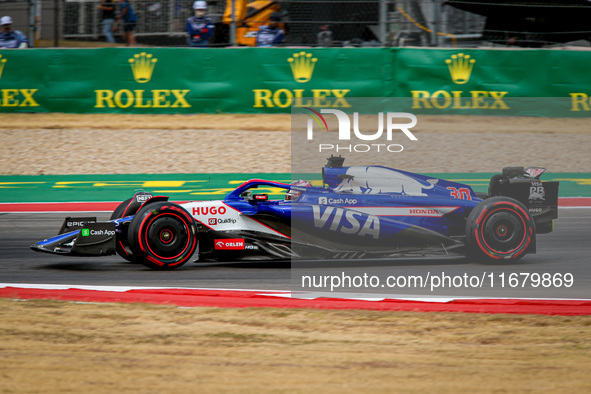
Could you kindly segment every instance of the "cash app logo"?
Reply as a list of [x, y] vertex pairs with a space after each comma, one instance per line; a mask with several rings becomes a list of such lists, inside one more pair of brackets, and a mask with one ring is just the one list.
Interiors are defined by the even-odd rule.
[[90, 234], [90, 230], [88, 229], [82, 229], [81, 233], [83, 237], [84, 236], [89, 236]]

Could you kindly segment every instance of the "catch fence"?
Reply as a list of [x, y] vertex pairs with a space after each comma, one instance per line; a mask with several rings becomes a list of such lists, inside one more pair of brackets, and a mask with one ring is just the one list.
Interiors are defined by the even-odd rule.
[[[445, 0], [279, 0], [275, 1], [221, 0], [209, 0], [208, 15], [215, 25], [214, 34], [209, 43], [209, 47], [253, 46], [258, 28], [269, 23], [270, 14], [277, 11], [281, 16], [280, 26], [286, 34], [285, 46], [360, 47], [375, 47], [379, 46], [400, 47], [410, 46], [431, 47], [525, 46], [538, 47], [569, 45], [566, 41], [591, 38], [591, 29], [577, 24], [582, 17], [591, 16], [591, 3], [577, 8], [556, 5], [555, 13], [560, 17], [560, 24], [552, 24], [552, 19], [530, 18], [523, 8], [529, 6], [533, 12], [542, 12], [533, 4], [520, 5], [520, 10], [505, 18], [492, 14], [488, 16], [465, 10], [467, 1]], [[12, 16], [18, 29], [33, 37], [36, 44], [42, 46], [56, 46], [65, 45], [60, 39], [71, 43], [84, 42], [88, 46], [106, 45], [101, 26], [102, 11], [97, 8], [99, 0], [0, 0], [0, 14]], [[135, 31], [138, 44], [156, 46], [187, 46], [187, 36], [185, 30], [187, 19], [193, 15], [192, 0], [128, 0], [139, 18]], [[116, 35], [119, 46], [123, 43], [120, 30]], [[567, 28], [570, 22], [573, 28]]]

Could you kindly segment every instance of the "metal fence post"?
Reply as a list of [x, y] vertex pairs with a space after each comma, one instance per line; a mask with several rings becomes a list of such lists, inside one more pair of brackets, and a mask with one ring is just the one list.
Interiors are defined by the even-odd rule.
[[379, 7], [379, 31], [380, 39], [382, 46], [387, 46], [387, 12], [388, 0], [380, 0]]
[[[92, 35], [94, 39], [98, 39], [100, 34], [102, 34], [102, 19], [100, 14], [99, 16], [99, 11], [97, 7], [93, 6], [92, 9], [91, 25], [91, 29]], [[101, 13], [102, 15], [102, 10]]]
[[29, 25], [28, 36], [30, 39], [30, 45], [33, 47], [38, 47], [39, 43], [40, 31], [41, 3], [41, 0], [29, 0]]
[[232, 0], [231, 20], [230, 31], [230, 42], [234, 47], [236, 44], [236, 22], [235, 17], [236, 11], [235, 4], [235, 0]]
[[59, 47], [59, 0], [54, 0], [54, 47]]
[[440, 26], [440, 11], [439, 4], [438, 0], [432, 0], [432, 13], [433, 21], [431, 37], [432, 37], [432, 41], [431, 45], [436, 47], [440, 45], [439, 44], [438, 40], [439, 38], [437, 34], [439, 32]]

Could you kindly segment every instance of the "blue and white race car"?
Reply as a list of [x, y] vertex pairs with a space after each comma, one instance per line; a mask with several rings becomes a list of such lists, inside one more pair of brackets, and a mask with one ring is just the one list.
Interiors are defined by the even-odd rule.
[[[557, 215], [558, 182], [544, 182], [539, 179], [545, 169], [537, 168], [509, 167], [491, 178], [488, 193], [476, 193], [467, 185], [380, 166], [360, 166], [344, 167], [344, 158], [331, 156], [322, 171], [323, 187], [314, 187], [308, 182], [284, 183], [255, 179], [243, 183], [221, 200], [190, 202], [179, 204], [168, 201], [168, 197], [139, 192], [119, 205], [108, 222], [97, 222], [95, 218], [67, 217], [58, 235], [31, 245], [32, 250], [62, 255], [95, 256], [118, 254], [124, 259], [137, 262], [158, 270], [178, 268], [194, 257], [198, 261], [277, 260], [298, 259], [358, 259], [463, 254], [479, 260], [497, 260], [516, 261], [525, 255], [536, 251], [536, 234], [551, 232]], [[286, 194], [283, 200], [270, 200], [268, 194], [256, 193], [258, 187], [284, 189]]]

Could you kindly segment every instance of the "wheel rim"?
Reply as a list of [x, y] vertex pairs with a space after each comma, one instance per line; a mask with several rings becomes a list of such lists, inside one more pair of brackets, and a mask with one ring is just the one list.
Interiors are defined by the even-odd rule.
[[163, 229], [160, 233], [159, 237], [161, 242], [165, 244], [168, 244], [174, 240], [174, 233], [169, 229]]
[[189, 229], [185, 220], [175, 214], [160, 214], [151, 219], [147, 224], [145, 235], [146, 246], [152, 255], [157, 258], [164, 260], [172, 260], [177, 258], [183, 254], [189, 246], [190, 242], [190, 238], [188, 235]]
[[526, 239], [525, 223], [523, 219], [513, 211], [504, 209], [497, 209], [490, 212], [485, 219], [481, 234], [484, 242], [489, 249], [498, 253], [506, 254], [511, 253], [520, 248]]

